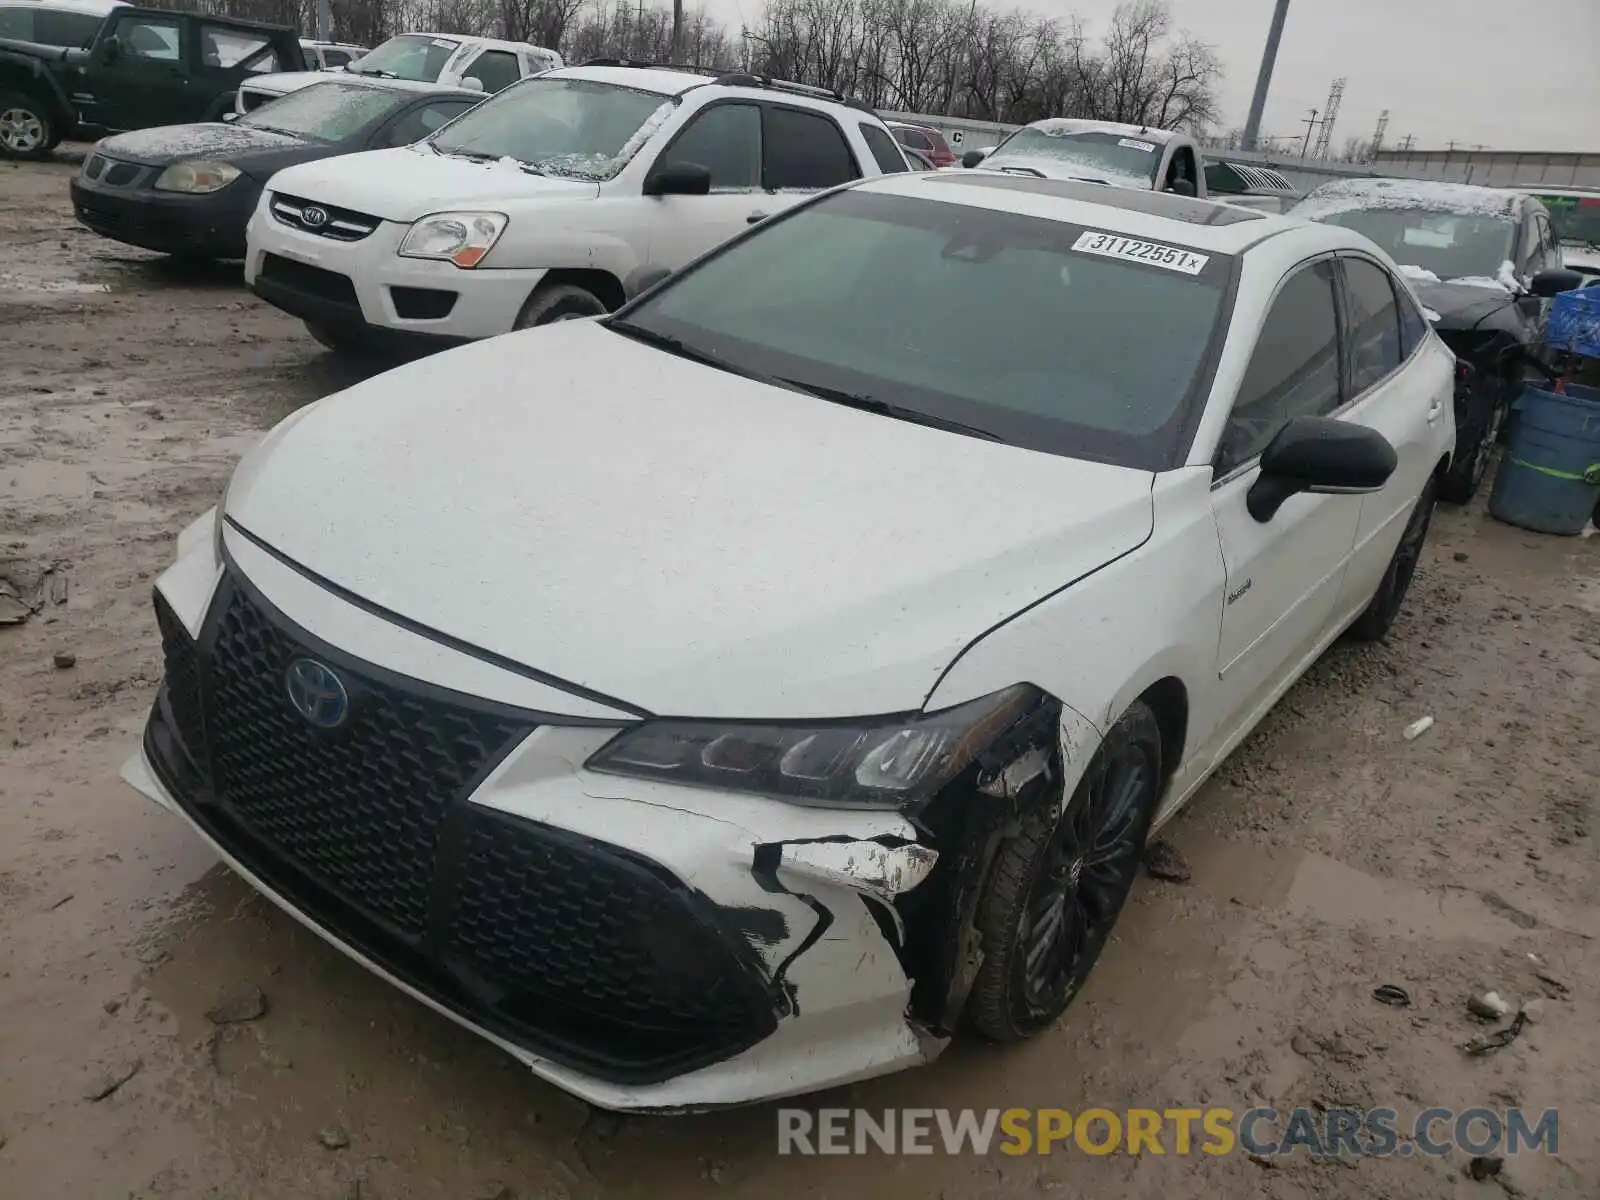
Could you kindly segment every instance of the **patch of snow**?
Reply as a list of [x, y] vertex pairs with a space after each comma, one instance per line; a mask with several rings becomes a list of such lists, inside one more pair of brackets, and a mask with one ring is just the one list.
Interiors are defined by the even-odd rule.
[[1179, 135], [1172, 131], [1123, 123], [1067, 118], [1051, 118], [1031, 123], [1028, 127], [1052, 137], [1086, 133], [1104, 133], [1138, 138], [1143, 141], [1164, 144]]
[[1515, 293], [1523, 290], [1522, 282], [1518, 276], [1512, 263], [1507, 259], [1501, 265], [1496, 275], [1497, 281], [1509, 291]]
[[1463, 276], [1451, 278], [1450, 283], [1454, 285], [1483, 288], [1504, 292], [1508, 290], [1503, 282], [1499, 278], [1484, 276]]
[[1511, 194], [1498, 189], [1474, 185], [1410, 179], [1361, 179], [1338, 181], [1320, 186], [1293, 207], [1294, 216], [1312, 220], [1331, 214], [1364, 209], [1423, 209], [1469, 215], [1510, 217], [1513, 203]]
[[1430, 270], [1413, 264], [1397, 263], [1400, 273], [1407, 278], [1421, 282], [1436, 283], [1440, 282], [1439, 276]]
[[94, 148], [111, 157], [126, 160], [157, 160], [207, 154], [226, 154], [241, 150], [294, 145], [299, 139], [260, 129], [219, 122], [163, 126], [114, 135], [101, 140]]
[[1424, 305], [1422, 311], [1424, 316], [1429, 322], [1436, 323], [1442, 320], [1442, 315]]

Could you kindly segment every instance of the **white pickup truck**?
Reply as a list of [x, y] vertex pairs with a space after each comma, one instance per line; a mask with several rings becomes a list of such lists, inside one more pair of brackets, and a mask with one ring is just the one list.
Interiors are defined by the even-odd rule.
[[[389, 78], [442, 84], [493, 93], [525, 77], [564, 65], [557, 51], [535, 45], [474, 36], [412, 32], [393, 37], [343, 68], [353, 73]], [[321, 70], [264, 74], [250, 79], [238, 89], [234, 110], [241, 115], [287, 93], [327, 78]]]
[[[1015, 131], [992, 150], [969, 150], [962, 158], [962, 166], [1053, 179], [1085, 181], [1217, 200], [1277, 213], [1298, 194], [1288, 180], [1275, 171], [1231, 163], [1208, 162], [1192, 138], [1179, 132], [1129, 124], [1067, 118], [1038, 120]], [[1231, 186], [1212, 194], [1207, 178], [1227, 178]], [[1219, 176], [1218, 167], [1230, 168]]]

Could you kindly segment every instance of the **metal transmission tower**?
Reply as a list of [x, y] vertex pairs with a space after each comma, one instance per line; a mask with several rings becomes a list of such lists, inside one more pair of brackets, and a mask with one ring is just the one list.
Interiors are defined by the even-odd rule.
[[1269, 30], [1242, 139], [1242, 149], [1255, 150], [1265, 104], [1289, 6], [1290, 0], [1277, 0]]
[[1313, 158], [1326, 159], [1329, 154], [1331, 136], [1347, 80], [1344, 76], [1333, 80], [1324, 109], [1317, 140], [1313, 152]]
[[1380, 114], [1372, 137], [1367, 156], [1368, 161], [1375, 161], [1378, 153], [1382, 148], [1388, 125], [1390, 114], [1389, 110], [1385, 109]]

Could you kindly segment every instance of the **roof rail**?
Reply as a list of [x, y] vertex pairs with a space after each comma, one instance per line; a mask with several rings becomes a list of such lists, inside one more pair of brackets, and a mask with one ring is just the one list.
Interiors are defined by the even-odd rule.
[[745, 72], [733, 72], [717, 77], [713, 82], [720, 85], [759, 88], [831, 100], [863, 111], [876, 113], [871, 107], [860, 101], [846, 96], [835, 89], [791, 81]]
[[706, 75], [714, 73], [712, 68], [691, 64], [658, 62], [649, 60], [612, 57], [596, 57], [574, 65], [585, 67], [616, 67], [645, 69], [674, 70]]

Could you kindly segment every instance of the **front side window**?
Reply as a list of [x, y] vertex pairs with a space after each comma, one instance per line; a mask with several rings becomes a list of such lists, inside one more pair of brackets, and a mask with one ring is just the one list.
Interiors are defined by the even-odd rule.
[[181, 28], [177, 21], [145, 18], [120, 22], [117, 27], [116, 38], [119, 49], [129, 57], [164, 62], [179, 62], [181, 58]]
[[36, 15], [34, 40], [45, 44], [67, 47], [85, 47], [91, 44], [100, 27], [101, 18], [86, 13], [66, 12], [42, 8]]
[[880, 171], [887, 173], [902, 173], [908, 170], [905, 159], [893, 140], [882, 128], [863, 123], [858, 126]]
[[457, 40], [418, 34], [404, 34], [391, 38], [356, 61], [349, 69], [357, 73], [424, 82], [435, 82], [449, 60], [461, 46]]
[[761, 186], [762, 172], [761, 114], [758, 106], [750, 104], [717, 104], [702, 110], [662, 154], [660, 161], [665, 164], [682, 162], [702, 166], [710, 172], [712, 191], [732, 191], [756, 189]]
[[1337, 323], [1333, 271], [1330, 263], [1320, 262], [1298, 269], [1281, 287], [1265, 319], [1224, 430], [1215, 465], [1219, 477], [1259, 455], [1288, 420], [1299, 415], [1327, 415], [1340, 406]]
[[1600, 247], [1600, 192], [1592, 196], [1574, 196], [1540, 195], [1536, 197], [1546, 208], [1550, 215], [1556, 237], [1561, 241]]
[[487, 93], [495, 93], [515, 82], [520, 77], [516, 57], [507, 51], [486, 50], [475, 59], [465, 71], [464, 75], [478, 78]]
[[305, 137], [324, 142], [340, 142], [410, 102], [412, 95], [367, 84], [331, 80], [312, 84], [257, 107], [238, 119], [237, 123]]
[[1486, 214], [1470, 214], [1419, 208], [1384, 207], [1343, 210], [1315, 218], [1323, 222], [1352, 229], [1371, 239], [1397, 263], [1445, 280], [1468, 278], [1493, 279], [1500, 275], [1502, 265], [1513, 260], [1518, 225], [1510, 217]]
[[1162, 157], [1160, 145], [1152, 141], [1105, 132], [1073, 132], [1063, 127], [1029, 127], [1017, 131], [998, 146], [985, 162], [984, 166], [1000, 169], [1008, 165], [1027, 165], [1028, 160], [1046, 160], [1076, 177], [1104, 182], [1130, 183], [1141, 188], [1152, 187]]
[[1403, 358], [1398, 304], [1387, 272], [1368, 260], [1349, 258], [1344, 261], [1351, 353], [1350, 395], [1356, 396], [1377, 383], [1399, 366]]
[[834, 121], [822, 114], [781, 107], [768, 107], [765, 119], [766, 185], [771, 190], [812, 190], [829, 188], [859, 177], [855, 161], [842, 131]]
[[351, 61], [352, 55], [347, 51], [335, 49], [327, 49], [320, 52], [322, 62], [324, 66], [329, 68], [345, 66]]
[[477, 107], [428, 143], [437, 153], [485, 159], [509, 158], [536, 173], [600, 181], [614, 177], [675, 110], [669, 97], [655, 92], [582, 79], [539, 76], [507, 89]]
[[[1050, 453], [1154, 470], [1173, 462], [1186, 446], [1187, 419], [1209, 373], [1207, 352], [1223, 320], [1231, 257], [1173, 250], [1173, 258], [1196, 273], [1134, 257], [1145, 244], [1058, 221], [926, 200], [846, 190], [784, 216], [679, 276], [619, 321], [676, 339], [686, 350], [725, 362], [729, 370], [783, 380], [804, 394], [793, 401], [883, 404], [906, 420], [963, 425], [1001, 441]], [[1151, 353], [1150, 330], [1160, 329], [1160, 353]]]

